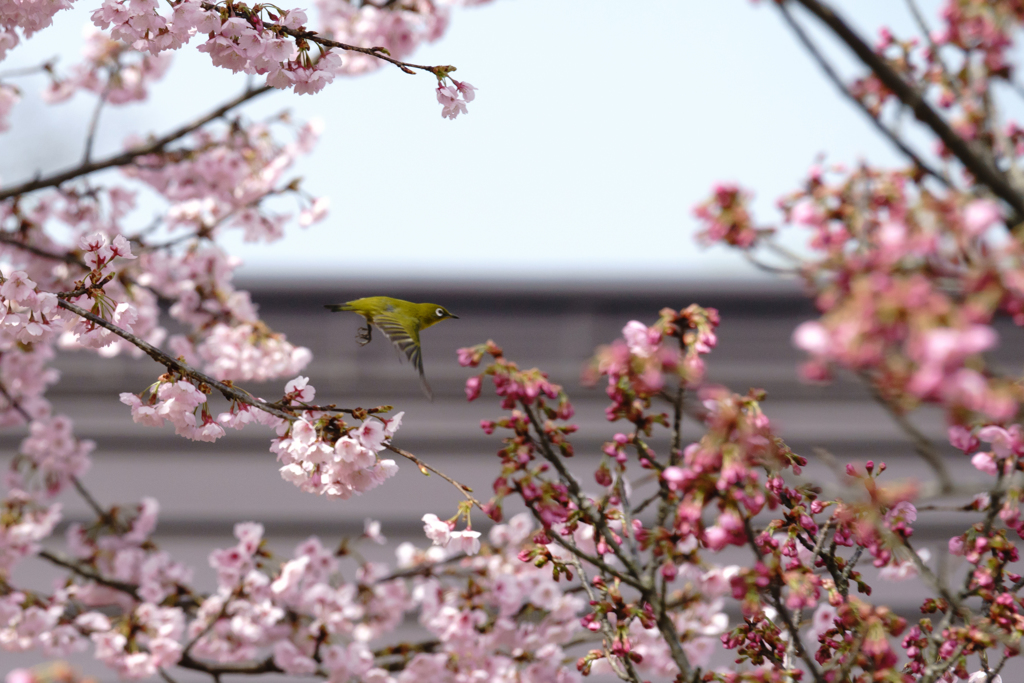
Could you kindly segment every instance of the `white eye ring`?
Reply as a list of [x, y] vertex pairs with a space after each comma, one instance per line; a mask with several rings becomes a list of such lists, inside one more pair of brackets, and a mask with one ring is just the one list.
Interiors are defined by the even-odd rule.
[[434, 314], [438, 317], [442, 317], [444, 314], [444, 312], [442, 308], [437, 308]]

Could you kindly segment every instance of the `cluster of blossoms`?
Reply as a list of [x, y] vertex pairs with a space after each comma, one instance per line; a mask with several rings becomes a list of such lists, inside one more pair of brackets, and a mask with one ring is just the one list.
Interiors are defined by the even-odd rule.
[[[148, 84], [161, 78], [170, 62], [169, 52], [180, 49], [198, 36], [206, 39], [196, 49], [209, 55], [213, 65], [253, 76], [265, 76], [267, 86], [306, 95], [318, 92], [340, 75], [365, 73], [389, 61], [410, 74], [414, 68], [434, 73], [440, 82], [438, 93], [450, 89], [457, 103], [442, 102], [444, 117], [451, 118], [466, 111], [465, 103], [472, 100], [472, 86], [451, 79], [452, 87], [445, 85], [452, 67], [424, 67], [403, 62], [422, 42], [432, 42], [442, 36], [449, 25], [449, 5], [487, 2], [433, 2], [389, 3], [385, 6], [341, 0], [318, 3], [321, 30], [309, 30], [307, 14], [301, 9], [281, 10], [271, 5], [234, 3], [224, 5], [198, 0], [175, 0], [166, 14], [155, 0], [104, 0], [92, 14], [93, 27], [87, 30], [84, 60], [61, 77], [48, 65], [51, 81], [46, 97], [51, 102], [66, 100], [78, 89], [90, 90], [113, 105], [146, 99]], [[36, 2], [6, 1], [0, 4], [0, 60], [19, 41], [18, 28], [27, 37], [48, 25], [57, 11], [71, 6], [71, 1]], [[6, 119], [6, 109], [16, 101], [9, 86], [0, 87], [0, 123]]]
[[[820, 320], [806, 322], [794, 331], [794, 343], [812, 356], [800, 371], [808, 380], [828, 380], [835, 365], [864, 376], [898, 410], [907, 412], [923, 402], [941, 404], [954, 424], [970, 424], [977, 420], [1004, 421], [1014, 416], [1023, 397], [1016, 382], [988, 369], [981, 354], [997, 345], [999, 337], [991, 325], [998, 314], [1009, 314], [1023, 324], [1024, 302], [1024, 261], [1016, 240], [995, 242], [989, 232], [1002, 220], [993, 201], [950, 190], [944, 197], [925, 187], [912, 171], [879, 171], [863, 166], [831, 183], [825, 170], [814, 168], [805, 189], [780, 201], [790, 224], [811, 230], [809, 245], [812, 256], [797, 266], [822, 313]], [[747, 234], [750, 241], [732, 242], [749, 247], [772, 234], [751, 229], [747, 213], [730, 208], [733, 218], [727, 230]], [[727, 212], [719, 205], [716, 222]], [[719, 192], [709, 202], [717, 205]], [[703, 218], [707, 205], [697, 210]], [[707, 234], [720, 230], [712, 225]]]
[[[252, 522], [235, 525], [236, 545], [210, 552], [209, 563], [217, 575], [217, 589], [208, 595], [191, 588], [193, 572], [156, 548], [151, 536], [157, 521], [157, 503], [149, 498], [127, 513], [115, 507], [87, 527], [75, 523], [67, 530], [67, 543], [80, 574], [52, 595], [9, 589], [0, 596], [0, 648], [12, 652], [37, 648], [50, 656], [65, 656], [91, 648], [99, 660], [126, 679], [147, 678], [176, 665], [206, 670], [244, 673], [247, 668], [298, 675], [320, 674], [333, 680], [377, 683], [452, 682], [495, 676], [501, 681], [579, 683], [564, 649], [581, 631], [578, 615], [584, 603], [577, 595], [566, 594], [547, 569], [520, 560], [517, 554], [534, 529], [525, 513], [492, 528], [484, 552], [474, 558], [455, 555], [436, 547], [424, 551], [407, 542], [396, 549], [396, 567], [359, 560], [354, 572], [341, 570], [351, 544], [332, 553], [314, 536], [299, 544], [291, 557], [274, 557], [263, 539], [263, 526]], [[413, 613], [435, 640], [428, 646], [373, 647]], [[35, 520], [37, 535], [48, 536], [60, 515]], [[2, 564], [3, 577], [9, 577], [11, 566]], [[31, 681], [33, 672], [18, 672]]]
[[[280, 469], [282, 477], [304, 491], [335, 498], [346, 499], [374, 488], [396, 474], [398, 467], [394, 460], [379, 458], [379, 453], [384, 450], [401, 424], [403, 412], [389, 419], [369, 417], [358, 427], [347, 429], [337, 417], [310, 411], [301, 418], [278, 428], [280, 437], [272, 443], [271, 449], [283, 465]], [[291, 382], [285, 392], [297, 392], [312, 400], [313, 387], [306, 385], [305, 378], [299, 377], [300, 385]]]
[[151, 54], [133, 50], [130, 46], [91, 26], [87, 26], [84, 31], [85, 43], [82, 51], [83, 61], [73, 66], [67, 75], [60, 77], [52, 67], [48, 72], [51, 78], [49, 88], [42, 94], [47, 103], [58, 103], [68, 100], [79, 90], [86, 90], [102, 97], [105, 102], [116, 105], [145, 101], [148, 97], [150, 86], [162, 79], [171, 63], [170, 56], [165, 54]]

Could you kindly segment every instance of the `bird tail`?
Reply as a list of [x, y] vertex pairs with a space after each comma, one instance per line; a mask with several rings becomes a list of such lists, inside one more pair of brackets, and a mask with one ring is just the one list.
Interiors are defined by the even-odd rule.
[[335, 312], [344, 311], [348, 311], [355, 310], [351, 307], [350, 303], [330, 304], [323, 306], [331, 311]]
[[419, 376], [421, 387], [426, 397], [431, 401], [433, 401], [433, 393], [421, 369]]

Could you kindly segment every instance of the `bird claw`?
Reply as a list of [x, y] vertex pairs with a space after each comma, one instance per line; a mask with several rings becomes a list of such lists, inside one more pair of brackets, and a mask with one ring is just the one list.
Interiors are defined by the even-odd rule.
[[359, 328], [357, 332], [356, 337], [360, 346], [364, 346], [369, 343], [370, 344], [372, 331], [371, 327], [368, 323], [365, 328]]

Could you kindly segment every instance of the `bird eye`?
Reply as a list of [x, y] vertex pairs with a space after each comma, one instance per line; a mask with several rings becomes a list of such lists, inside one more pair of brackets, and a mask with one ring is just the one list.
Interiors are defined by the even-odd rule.
[[438, 317], [443, 317], [444, 313], [444, 309], [440, 308], [436, 308], [435, 315]]

